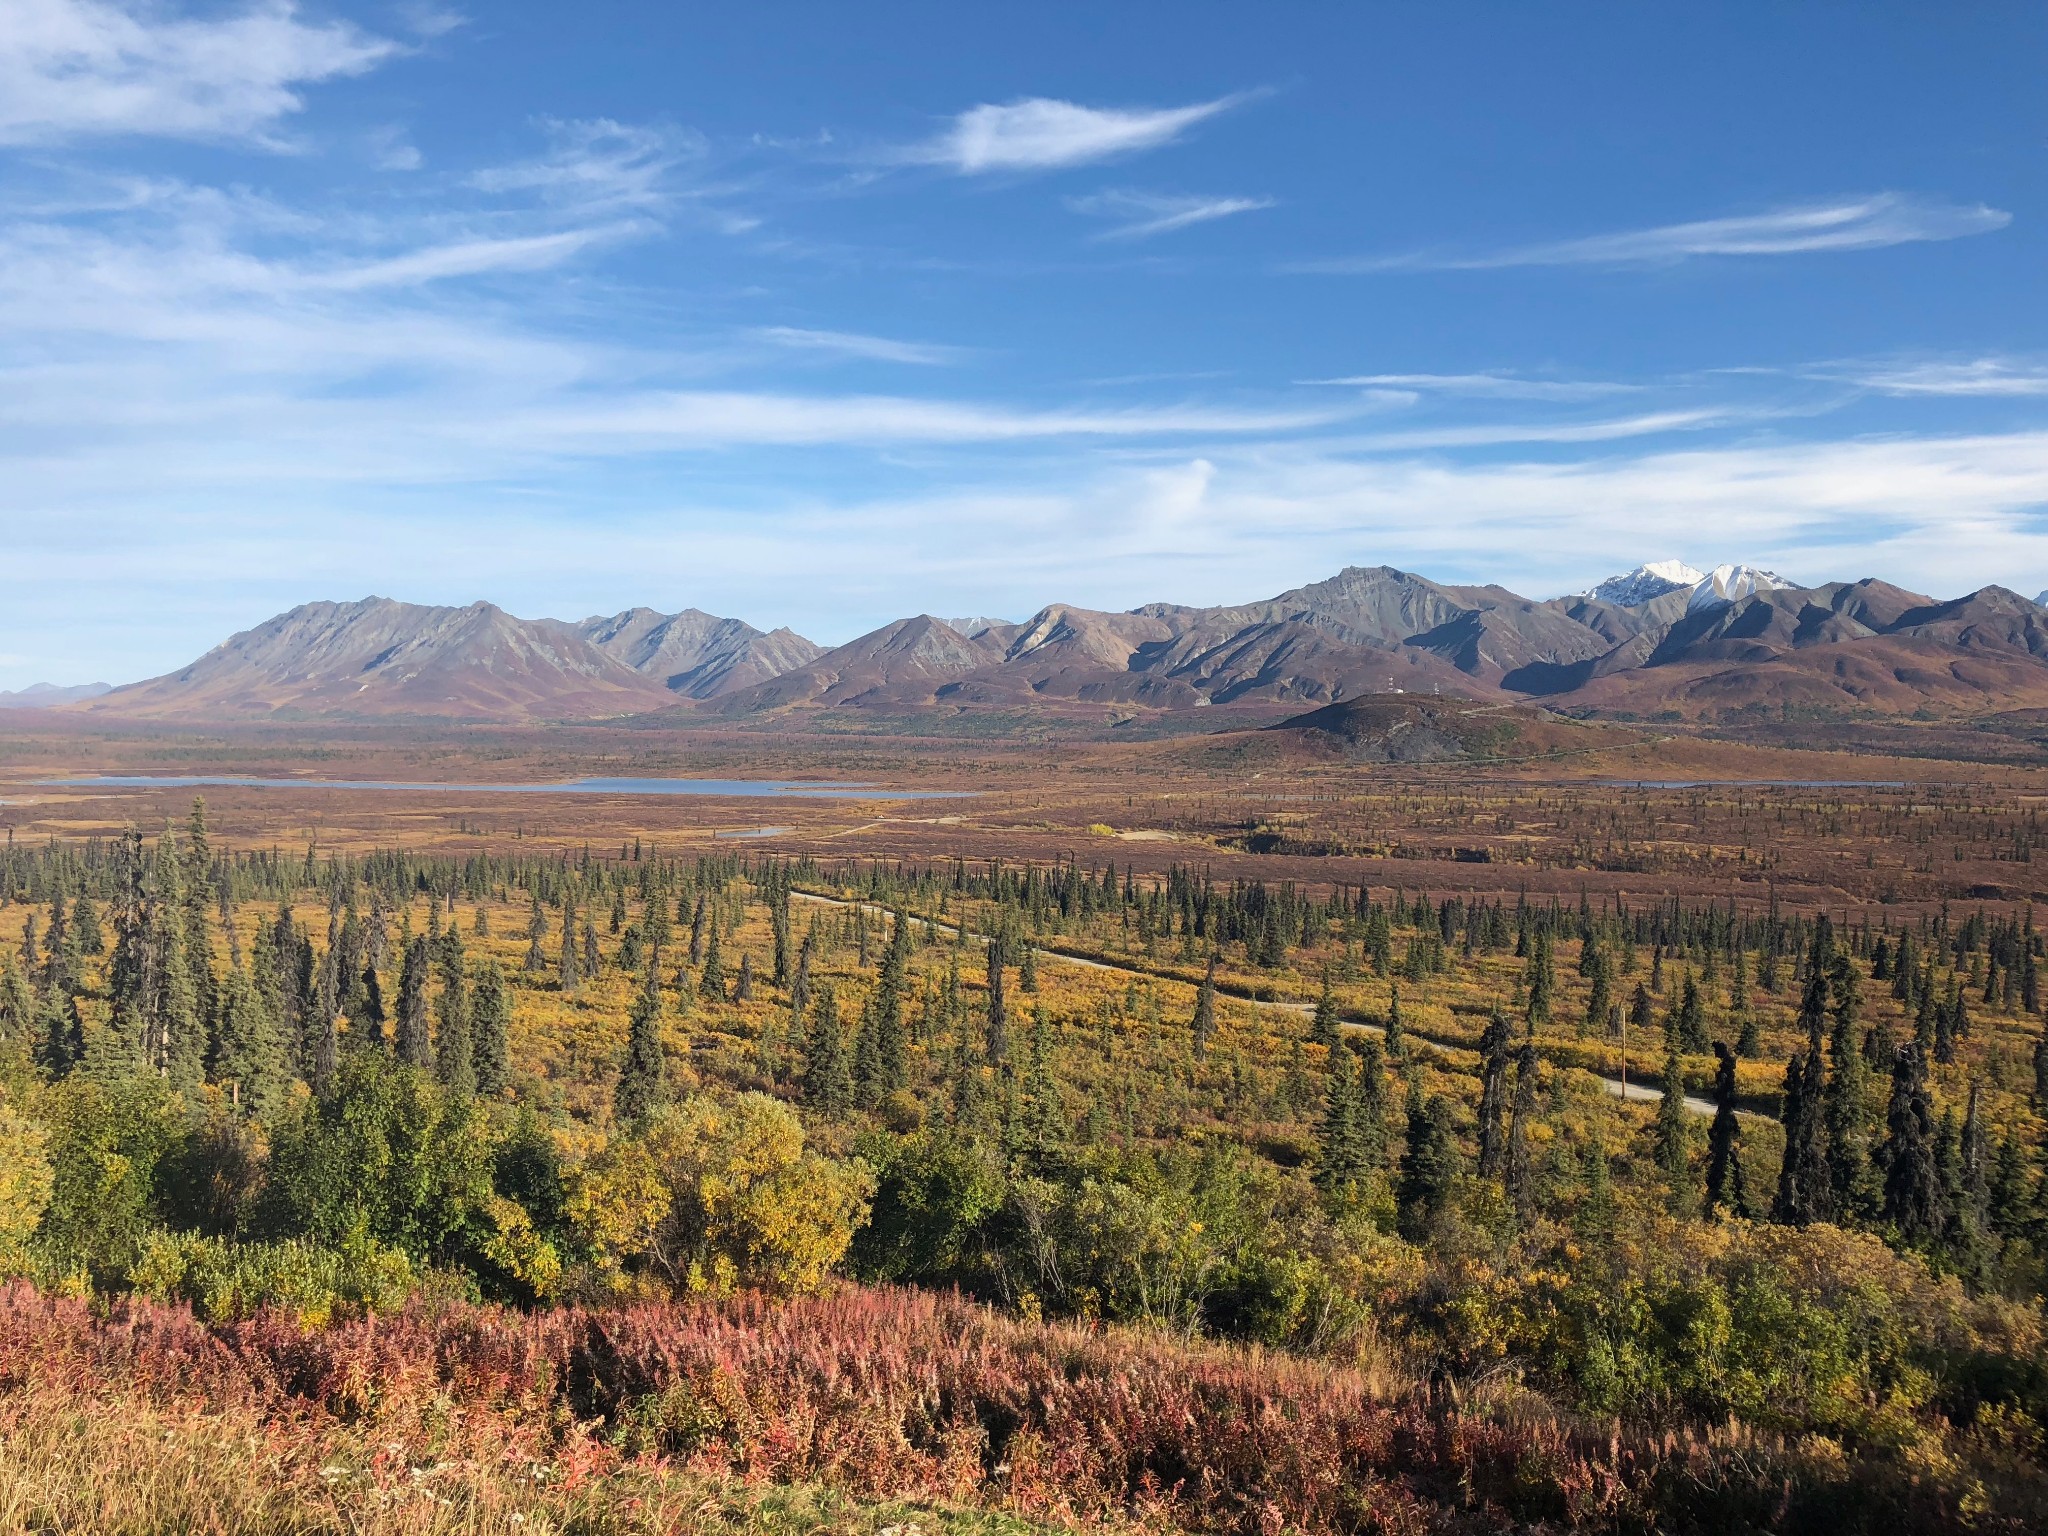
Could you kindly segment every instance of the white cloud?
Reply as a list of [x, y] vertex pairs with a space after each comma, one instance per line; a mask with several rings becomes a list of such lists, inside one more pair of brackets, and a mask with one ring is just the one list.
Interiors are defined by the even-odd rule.
[[595, 243], [641, 231], [646, 226], [622, 225], [601, 228], [579, 229], [530, 236], [476, 239], [413, 250], [396, 256], [323, 271], [306, 272], [295, 279], [305, 287], [347, 292], [379, 288], [408, 287], [444, 279], [512, 271], [536, 271], [554, 267]]
[[2011, 223], [2011, 214], [1982, 204], [1963, 205], [1885, 193], [1784, 208], [1761, 214], [1717, 218], [1476, 253], [1421, 251], [1384, 256], [1290, 263], [1289, 271], [1332, 274], [1495, 269], [1532, 266], [1594, 265], [1599, 266], [1666, 265], [1701, 256], [1759, 256], [1870, 249], [1915, 242], [1951, 240], [1995, 231]]
[[343, 22], [308, 23], [290, 0], [260, 0], [226, 16], [188, 17], [133, 0], [8, 0], [0, 15], [0, 143], [41, 143], [85, 136], [134, 134], [271, 142], [269, 129], [302, 107], [302, 87], [369, 69], [396, 53], [396, 45]]
[[1818, 373], [1820, 377], [1839, 379], [1889, 395], [1973, 397], [2029, 396], [2048, 395], [2048, 367], [1996, 359], [1981, 359], [1965, 362], [1920, 361], [1903, 363], [1843, 365]]
[[754, 335], [776, 346], [794, 350], [821, 352], [866, 360], [924, 366], [944, 365], [955, 362], [965, 355], [964, 349], [946, 345], [905, 341], [856, 333], [785, 326], [757, 328]]
[[1374, 389], [1412, 390], [1428, 394], [1466, 397], [1566, 401], [1580, 401], [1639, 390], [1641, 386], [1613, 382], [1537, 379], [1511, 374], [1455, 374], [1393, 373], [1350, 376], [1302, 381], [1309, 384]]
[[611, 119], [573, 120], [545, 119], [541, 125], [553, 143], [545, 156], [481, 171], [470, 177], [471, 186], [486, 192], [533, 191], [551, 204], [585, 210], [653, 209], [669, 201], [668, 177], [678, 164], [701, 157], [705, 148], [698, 137], [672, 129], [620, 123]]
[[1078, 213], [1112, 218], [1122, 221], [1096, 238], [1110, 240], [1136, 240], [1227, 217], [1274, 206], [1274, 199], [1259, 197], [1225, 197], [1181, 196], [1122, 190], [1111, 190], [1068, 200], [1068, 208]]
[[587, 407], [569, 399], [488, 425], [489, 432], [509, 446], [546, 447], [559, 452], [656, 452], [676, 449], [784, 445], [997, 444], [1060, 438], [1141, 439], [1197, 435], [1284, 434], [1332, 425], [1348, 413], [1326, 411], [1235, 409], [1193, 406], [1146, 409], [1075, 409], [1034, 411], [972, 402], [885, 396], [804, 396], [754, 392], [675, 391], [641, 395], [621, 394]]
[[[377, 590], [420, 601], [467, 601], [482, 593], [520, 613], [561, 615], [686, 602], [835, 641], [913, 611], [1030, 612], [1052, 599], [1115, 609], [1154, 599], [1220, 603], [1262, 597], [1353, 563], [1389, 562], [1447, 580], [1497, 581], [1524, 593], [1571, 590], [1712, 529], [1716, 546], [1810, 580], [1873, 575], [1947, 596], [1996, 580], [2028, 592], [2048, 583], [2048, 432], [1768, 445], [1472, 465], [1429, 454], [1355, 457], [1313, 442], [1204, 445], [1129, 463], [1059, 454], [994, 473], [962, 465], [932, 494], [904, 497], [788, 490], [769, 500], [684, 482], [626, 508], [592, 490], [510, 501], [492, 485], [436, 487], [434, 517], [351, 484], [330, 494], [276, 464], [273, 478], [152, 487], [149, 495], [27, 523], [1, 569], [0, 647], [39, 657], [4, 680], [28, 683], [37, 668], [122, 680], [183, 662], [230, 631], [299, 600]], [[77, 620], [79, 591], [94, 592], [89, 626]]]
[[958, 115], [946, 131], [903, 155], [910, 162], [947, 165], [963, 174], [1056, 169], [1080, 165], [1162, 146], [1181, 136], [1187, 129], [1240, 103], [1242, 96], [1230, 96], [1182, 107], [1155, 109], [1094, 108], [1051, 98], [1029, 98], [1006, 104], [981, 104]]

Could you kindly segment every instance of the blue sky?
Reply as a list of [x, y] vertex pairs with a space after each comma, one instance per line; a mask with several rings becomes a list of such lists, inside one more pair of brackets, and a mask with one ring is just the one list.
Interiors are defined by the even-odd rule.
[[1647, 559], [1754, 560], [1803, 581], [1877, 575], [1944, 596], [1995, 581], [2030, 594], [2048, 584], [2048, 134], [2041, 75], [2048, 16], [2038, 5], [996, 5], [314, 4], [7, 0], [0, 22], [0, 685], [152, 675], [296, 601], [378, 593], [422, 602], [496, 601], [526, 617], [693, 605], [837, 642], [913, 610], [1020, 617], [1048, 602], [1241, 601], [1366, 562], [1550, 596]]

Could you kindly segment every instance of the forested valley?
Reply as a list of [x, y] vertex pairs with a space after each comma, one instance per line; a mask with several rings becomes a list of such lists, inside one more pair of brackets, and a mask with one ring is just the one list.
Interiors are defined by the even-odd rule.
[[[351, 855], [222, 846], [200, 807], [164, 833], [7, 846], [0, 867], [0, 1263], [8, 1273], [0, 1377], [27, 1383], [69, 1370], [137, 1393], [255, 1391], [349, 1422], [433, 1399], [466, 1424], [518, 1405], [522, 1454], [608, 1487], [671, 1464], [1068, 1520], [1333, 1530], [1551, 1522], [1616, 1528], [1875, 1527], [1904, 1500], [1931, 1527], [2025, 1530], [2048, 1510], [2041, 1460], [2048, 1227], [2043, 941], [2026, 906], [1828, 913], [1719, 901], [1515, 900], [1406, 889], [1219, 882], [1203, 869], [663, 854], [651, 845]], [[342, 1482], [392, 1475], [367, 1440], [319, 1447]], [[454, 1503], [505, 1516], [517, 1504], [481, 1472]]]

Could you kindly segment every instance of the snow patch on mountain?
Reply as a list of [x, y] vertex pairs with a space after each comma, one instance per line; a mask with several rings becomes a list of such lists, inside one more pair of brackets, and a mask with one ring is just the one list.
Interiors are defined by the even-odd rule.
[[1630, 607], [1651, 601], [1672, 591], [1695, 586], [1706, 578], [1703, 573], [1678, 560], [1666, 560], [1643, 564], [1627, 573], [1607, 578], [1580, 595], [1613, 606]]
[[1735, 602], [1760, 592], [1793, 588], [1796, 584], [1770, 571], [1742, 564], [1721, 564], [1704, 576], [1695, 587], [1688, 605], [1688, 612], [1695, 612]]

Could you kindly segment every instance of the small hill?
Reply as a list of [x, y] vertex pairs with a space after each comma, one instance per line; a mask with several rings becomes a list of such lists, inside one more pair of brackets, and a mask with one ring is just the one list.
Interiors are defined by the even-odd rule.
[[1400, 694], [1357, 697], [1286, 719], [1265, 729], [1335, 743], [1347, 759], [1358, 762], [1401, 764], [1535, 758], [1622, 744], [1610, 729], [1584, 725], [1529, 706], [1480, 705], [1466, 700]]

